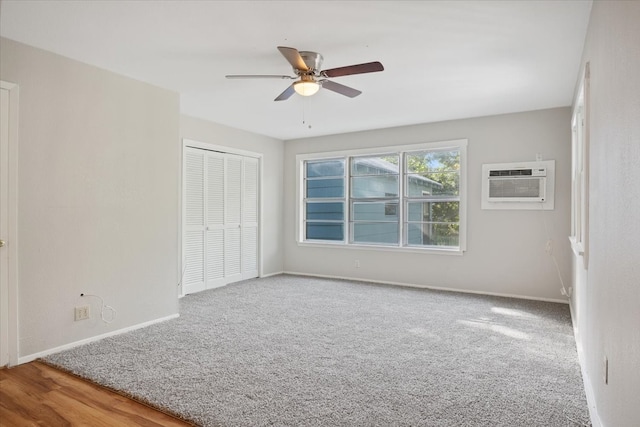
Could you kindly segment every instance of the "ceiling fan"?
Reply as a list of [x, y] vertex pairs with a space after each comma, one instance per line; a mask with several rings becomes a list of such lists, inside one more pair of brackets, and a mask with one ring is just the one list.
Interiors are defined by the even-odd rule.
[[278, 46], [278, 50], [292, 66], [295, 76], [281, 75], [227, 75], [226, 78], [233, 79], [270, 78], [297, 80], [278, 96], [274, 101], [281, 101], [290, 98], [294, 92], [304, 96], [314, 95], [321, 87], [351, 98], [358, 96], [363, 92], [356, 89], [328, 80], [328, 78], [383, 71], [385, 67], [378, 61], [329, 69], [321, 70], [323, 56], [319, 53], [307, 51], [299, 51], [295, 48]]

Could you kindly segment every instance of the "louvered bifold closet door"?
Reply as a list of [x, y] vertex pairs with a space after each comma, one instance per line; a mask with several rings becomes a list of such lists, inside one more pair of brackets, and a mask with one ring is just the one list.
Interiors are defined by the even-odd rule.
[[185, 148], [183, 161], [184, 175], [184, 218], [183, 257], [184, 261], [183, 293], [197, 292], [205, 289], [204, 255], [205, 251], [205, 218], [204, 205], [205, 173], [204, 162], [205, 156], [203, 151], [189, 148]]
[[225, 258], [224, 262], [225, 274], [226, 283], [241, 280], [242, 238], [241, 230], [242, 222], [242, 174], [243, 158], [239, 156], [229, 155], [227, 153], [225, 168], [225, 215], [224, 238], [224, 248]]
[[225, 257], [225, 223], [224, 219], [225, 213], [225, 155], [220, 153], [210, 152], [206, 152], [206, 222], [207, 226], [206, 231], [206, 256], [205, 260], [206, 270], [206, 285], [207, 289], [221, 286], [226, 284], [224, 263]]
[[188, 147], [184, 149], [184, 226], [183, 249], [185, 268], [183, 293], [187, 294], [217, 287], [233, 282], [258, 276], [259, 196], [259, 160], [254, 158]]
[[258, 269], [258, 216], [259, 168], [258, 159], [250, 158], [244, 158], [242, 198], [242, 278], [246, 279], [259, 276]]

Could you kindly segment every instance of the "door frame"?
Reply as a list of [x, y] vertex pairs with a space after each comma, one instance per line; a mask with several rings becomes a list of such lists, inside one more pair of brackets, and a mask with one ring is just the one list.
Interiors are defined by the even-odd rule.
[[186, 207], [184, 201], [185, 190], [184, 173], [184, 157], [185, 147], [188, 147], [205, 150], [227, 154], [238, 155], [246, 157], [254, 158], [258, 160], [258, 250], [257, 258], [258, 266], [258, 277], [263, 277], [263, 171], [263, 154], [246, 150], [184, 138], [182, 139], [181, 162], [181, 194], [180, 198], [181, 202], [181, 214], [179, 230], [180, 236], [180, 270], [181, 274], [179, 290], [179, 296], [183, 298], [184, 294], [183, 280], [186, 264], [183, 254], [184, 236], [183, 230]]
[[[0, 293], [2, 294], [0, 310], [0, 327], [5, 328], [6, 334], [0, 334], [2, 342], [2, 347], [7, 349], [6, 359], [6, 366], [13, 366], [18, 364], [18, 272], [17, 206], [17, 195], [18, 141], [19, 85], [0, 80], [0, 89], [9, 93], [8, 140], [0, 142], [0, 148], [3, 152], [1, 157], [3, 163], [0, 167], [2, 174], [2, 179], [6, 184], [6, 192], [2, 192], [2, 216], [6, 216], [6, 234], [0, 237], [7, 243], [1, 250], [7, 251], [7, 265], [6, 280], [2, 280], [0, 284]], [[3, 366], [5, 361], [3, 354], [2, 361]]]

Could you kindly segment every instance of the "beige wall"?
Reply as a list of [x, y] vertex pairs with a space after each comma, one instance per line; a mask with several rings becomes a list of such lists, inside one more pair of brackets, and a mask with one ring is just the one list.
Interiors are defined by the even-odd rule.
[[[574, 259], [574, 297], [572, 302], [575, 325], [578, 333], [578, 346], [581, 351], [588, 398], [595, 407], [592, 413], [595, 426], [628, 427], [640, 425], [640, 310], [640, 168], [640, 12], [640, 1], [596, 1], [593, 5], [583, 57], [583, 67], [587, 60], [590, 64], [591, 109], [589, 114], [590, 151], [589, 266], [585, 272], [581, 258]], [[609, 362], [609, 384], [605, 385], [603, 376], [605, 356]]]
[[[50, 349], [176, 314], [177, 302], [180, 192], [179, 96], [175, 93], [139, 82], [41, 50], [2, 38], [0, 54], [0, 79], [20, 85], [18, 159], [18, 275], [19, 357], [24, 359]], [[80, 293], [99, 295], [118, 312], [115, 321], [107, 323], [100, 321], [100, 304], [98, 298], [80, 298]], [[74, 306], [91, 305], [92, 319], [74, 322]]]
[[[546, 239], [545, 220], [548, 226], [563, 279], [568, 282], [570, 275], [570, 259], [568, 239], [570, 220], [570, 114], [569, 107], [523, 113], [452, 121], [289, 141], [285, 148], [285, 270], [291, 272], [383, 281], [485, 293], [491, 293], [544, 299], [561, 300], [560, 282], [552, 260], [545, 251]], [[295, 158], [296, 154], [451, 140], [468, 138], [468, 217], [467, 252], [462, 256], [440, 255], [388, 251], [298, 246], [295, 235], [296, 191]], [[481, 210], [481, 168], [484, 163], [535, 161], [538, 153], [546, 160], [556, 160], [555, 207], [554, 211], [506, 210]], [[355, 267], [356, 258], [360, 263], [360, 268]]]
[[181, 137], [200, 142], [261, 154], [262, 158], [261, 184], [262, 188], [261, 237], [262, 274], [266, 276], [283, 272], [283, 166], [283, 155], [284, 143], [279, 140], [228, 127], [200, 119], [187, 116], [181, 116]]

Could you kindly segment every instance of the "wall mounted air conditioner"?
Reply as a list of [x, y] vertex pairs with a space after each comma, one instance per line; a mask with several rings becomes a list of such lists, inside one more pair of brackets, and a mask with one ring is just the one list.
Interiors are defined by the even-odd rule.
[[554, 208], [555, 160], [547, 161], [514, 163], [486, 164], [482, 166], [482, 209], [525, 209], [550, 210]]

